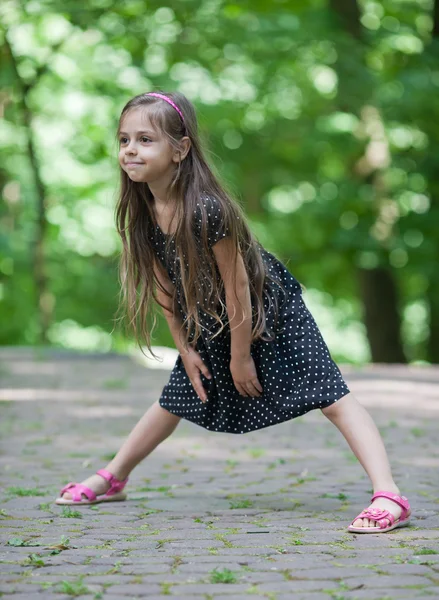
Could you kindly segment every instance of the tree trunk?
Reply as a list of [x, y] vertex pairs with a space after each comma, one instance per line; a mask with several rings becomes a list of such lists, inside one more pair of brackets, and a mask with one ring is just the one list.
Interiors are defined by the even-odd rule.
[[[427, 347], [427, 360], [435, 364], [439, 364], [439, 277], [437, 267], [431, 274], [429, 280], [429, 286], [427, 292], [427, 301], [429, 306], [430, 318], [430, 326], [429, 337]], [[430, 181], [430, 186], [431, 207], [430, 212], [431, 218], [437, 222], [439, 211], [439, 196], [438, 192], [439, 186], [437, 182], [437, 171], [432, 159], [429, 163], [429, 169], [428, 178]], [[437, 56], [439, 43], [439, 0], [435, 1], [432, 14], [433, 19], [432, 44], [427, 50], [427, 52], [432, 52], [434, 60], [437, 60]], [[433, 156], [438, 156], [434, 152], [434, 148], [438, 149], [439, 143], [439, 139], [432, 140]], [[439, 245], [436, 237], [435, 241], [436, 251], [436, 256], [439, 256]], [[433, 177], [435, 181], [431, 181]]]
[[364, 312], [364, 321], [366, 326], [373, 362], [388, 363], [406, 363], [400, 335], [401, 321], [397, 308], [397, 290], [394, 280], [390, 271], [383, 268], [375, 268], [373, 269], [358, 269], [359, 285], [363, 302]]
[[362, 28], [360, 21], [360, 11], [356, 0], [329, 0], [329, 4], [334, 14], [337, 15], [340, 25], [344, 27], [352, 36], [361, 40]]
[[40, 175], [40, 167], [36, 152], [32, 125], [33, 115], [29, 105], [29, 94], [45, 70], [46, 66], [41, 67], [34, 80], [30, 83], [23, 81], [18, 70], [17, 61], [12, 48], [5, 32], [5, 45], [19, 88], [19, 101], [26, 138], [27, 151], [35, 186], [36, 198], [36, 219], [35, 234], [32, 245], [33, 271], [36, 312], [38, 316], [38, 343], [47, 344], [47, 333], [51, 322], [53, 309], [53, 297], [48, 290], [45, 255], [45, 242], [47, 226], [46, 209], [46, 190]]
[[[358, 269], [359, 289], [363, 305], [364, 321], [373, 362], [400, 363], [407, 362], [405, 357], [400, 334], [401, 320], [398, 310], [398, 293], [393, 274], [390, 270], [381, 268], [369, 269]], [[339, 24], [354, 40], [360, 55], [358, 59], [362, 61], [362, 27], [360, 21], [360, 12], [356, 0], [329, 0], [329, 5]], [[346, 71], [339, 62], [335, 66], [339, 79], [339, 97], [338, 102], [340, 109], [356, 114], [366, 99], [360, 98], [350, 98], [345, 91], [347, 80], [352, 74]], [[376, 180], [372, 165], [371, 170], [364, 176], [364, 180], [369, 179], [373, 186]], [[342, 55], [345, 48], [341, 47], [338, 55]]]

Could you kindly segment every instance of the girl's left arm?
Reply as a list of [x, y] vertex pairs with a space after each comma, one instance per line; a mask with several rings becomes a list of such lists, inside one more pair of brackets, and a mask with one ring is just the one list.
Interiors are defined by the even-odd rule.
[[220, 273], [224, 283], [227, 310], [231, 333], [231, 359], [230, 368], [235, 386], [241, 395], [254, 397], [261, 395], [262, 387], [259, 382], [254, 362], [250, 354], [252, 326], [252, 309], [249, 282], [243, 259], [238, 251], [236, 261], [232, 260], [234, 249], [230, 238], [224, 238], [213, 246], [213, 250]]

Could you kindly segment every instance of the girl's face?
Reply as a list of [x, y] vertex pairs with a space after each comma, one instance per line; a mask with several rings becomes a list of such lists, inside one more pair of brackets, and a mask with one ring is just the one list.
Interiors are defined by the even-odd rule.
[[122, 120], [119, 138], [119, 162], [121, 167], [133, 182], [144, 182], [150, 184], [162, 184], [170, 183], [176, 164], [181, 158], [179, 153], [175, 151], [163, 133], [156, 131], [151, 125], [147, 112], [144, 107], [139, 107], [129, 111]]

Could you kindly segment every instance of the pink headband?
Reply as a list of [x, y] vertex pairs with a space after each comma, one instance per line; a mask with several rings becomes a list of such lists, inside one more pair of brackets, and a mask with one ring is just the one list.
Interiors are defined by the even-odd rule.
[[169, 98], [165, 95], [158, 93], [148, 93], [145, 95], [159, 98], [165, 101], [170, 105], [177, 111], [181, 118], [184, 124], [184, 118], [183, 114], [177, 105]]

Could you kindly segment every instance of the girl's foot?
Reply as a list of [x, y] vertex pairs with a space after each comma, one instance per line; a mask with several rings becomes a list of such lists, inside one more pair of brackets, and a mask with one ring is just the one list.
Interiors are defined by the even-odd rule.
[[[397, 504], [391, 500], [384, 498], [377, 498], [367, 509], [380, 509], [389, 511], [395, 518], [396, 521], [401, 515], [402, 508]], [[377, 522], [367, 518], [358, 519], [353, 522], [353, 527], [379, 527], [379, 524]], [[392, 492], [399, 495], [399, 491], [396, 487]]]
[[352, 523], [348, 529], [352, 532], [384, 532], [408, 524], [411, 511], [410, 506], [406, 498], [400, 495], [398, 488], [393, 487], [391, 491], [376, 491], [372, 500], [372, 504], [359, 515]]
[[100, 469], [97, 474], [92, 476], [81, 483], [68, 483], [61, 491], [61, 496], [54, 501], [58, 504], [73, 504], [77, 505], [111, 501], [125, 500], [126, 495], [123, 491], [128, 479], [120, 480], [106, 469]]
[[[85, 486], [92, 490], [97, 496], [104, 494], [108, 491], [110, 487], [110, 483], [102, 477], [96, 474], [92, 475], [92, 476], [81, 482], [80, 486], [81, 485]], [[62, 496], [63, 499], [72, 500], [72, 494], [69, 492], [65, 492]], [[88, 500], [87, 499], [86, 495], [82, 493], [80, 497], [84, 500]]]

